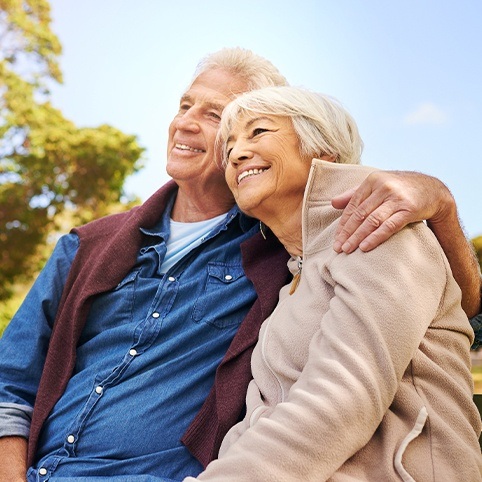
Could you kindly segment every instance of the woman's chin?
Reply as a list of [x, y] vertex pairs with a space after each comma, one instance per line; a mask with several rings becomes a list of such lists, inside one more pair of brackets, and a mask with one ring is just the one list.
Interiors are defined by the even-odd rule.
[[279, 199], [274, 190], [258, 189], [260, 188], [255, 189], [250, 186], [250, 189], [242, 188], [244, 189], [238, 189], [235, 193], [235, 199], [238, 206], [244, 213], [252, 217], [259, 219], [264, 216], [273, 211], [273, 206], [279, 206]]
[[237, 198], [239, 199], [236, 199], [236, 203], [243, 213], [247, 214], [247, 215], [252, 217], [256, 217], [257, 205], [254, 204], [252, 199], [241, 198]]

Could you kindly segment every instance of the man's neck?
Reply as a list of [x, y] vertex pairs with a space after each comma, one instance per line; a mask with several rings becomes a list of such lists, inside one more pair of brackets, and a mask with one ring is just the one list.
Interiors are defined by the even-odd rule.
[[235, 203], [231, 195], [219, 195], [208, 193], [194, 195], [186, 193], [180, 186], [171, 214], [171, 219], [178, 222], [197, 222], [213, 218], [222, 214], [226, 213], [232, 208]]

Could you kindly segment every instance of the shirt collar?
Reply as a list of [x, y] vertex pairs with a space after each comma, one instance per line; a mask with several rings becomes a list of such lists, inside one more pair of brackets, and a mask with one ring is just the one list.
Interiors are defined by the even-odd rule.
[[[243, 232], [249, 231], [258, 221], [255, 219], [248, 216], [241, 211], [237, 205], [234, 205], [229, 211], [222, 223], [218, 225], [211, 235], [214, 236], [220, 232], [227, 229], [231, 222], [239, 222], [239, 225]], [[160, 237], [164, 239], [168, 239], [170, 232], [170, 218], [176, 196], [172, 195], [168, 203], [161, 218], [156, 225], [151, 228], [140, 227], [140, 231], [144, 234], [148, 236]]]
[[231, 222], [235, 222], [236, 219], [241, 229], [245, 233], [253, 228], [253, 226], [259, 222], [255, 219], [248, 216], [241, 211], [237, 205], [234, 205], [227, 214], [225, 219], [220, 227], [220, 230], [227, 229], [227, 227]]

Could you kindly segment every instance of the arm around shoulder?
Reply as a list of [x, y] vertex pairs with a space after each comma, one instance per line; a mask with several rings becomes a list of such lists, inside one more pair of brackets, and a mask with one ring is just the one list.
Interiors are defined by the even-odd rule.
[[425, 220], [437, 238], [448, 259], [454, 277], [462, 290], [462, 306], [468, 317], [473, 317], [481, 311], [481, 277], [478, 262], [471, 244], [465, 235], [458, 218], [455, 200], [447, 186], [437, 178], [416, 172], [400, 171], [376, 171], [368, 176], [355, 192], [347, 192], [331, 200], [334, 207], [344, 210], [338, 226], [334, 249], [339, 252], [351, 253], [359, 247], [364, 251], [369, 251], [382, 243], [409, 223]]
[[428, 219], [427, 223], [435, 235], [438, 241], [445, 253], [449, 262], [453, 275], [460, 287], [462, 292], [462, 307], [469, 318], [475, 316], [481, 312], [482, 279], [480, 269], [476, 255], [472, 245], [464, 233], [458, 217], [455, 202], [452, 196], [448, 193], [450, 197], [444, 205], [446, 209], [441, 212], [439, 216]]

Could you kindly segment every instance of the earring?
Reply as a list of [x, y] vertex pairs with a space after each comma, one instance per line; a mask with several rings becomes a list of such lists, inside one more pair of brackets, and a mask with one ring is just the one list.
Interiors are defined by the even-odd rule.
[[266, 235], [264, 231], [265, 226], [266, 228], [265, 224], [260, 221], [260, 230], [261, 234], [266, 241], [266, 238], [267, 240]]

